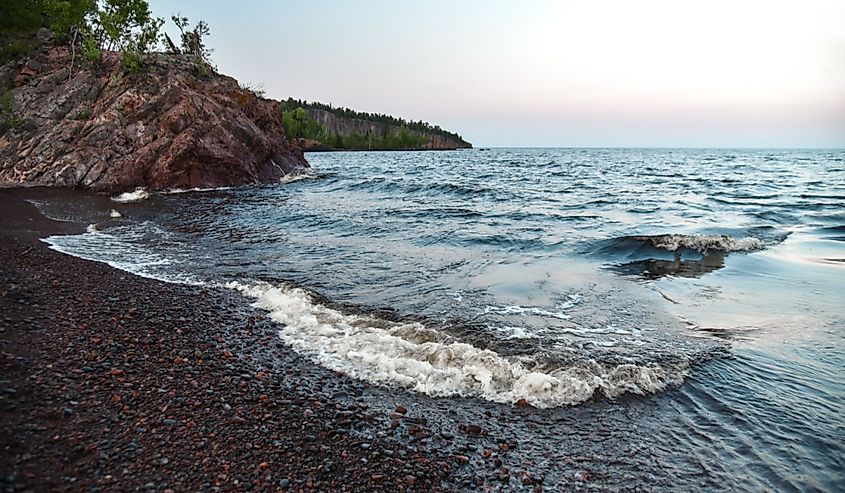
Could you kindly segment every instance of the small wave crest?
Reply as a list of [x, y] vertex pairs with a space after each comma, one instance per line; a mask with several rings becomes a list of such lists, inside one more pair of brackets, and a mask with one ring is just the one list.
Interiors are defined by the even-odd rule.
[[292, 172], [280, 178], [279, 183], [284, 184], [292, 183], [298, 181], [310, 179], [314, 179], [319, 178], [317, 174], [311, 170], [301, 172]]
[[742, 251], [746, 252], [759, 250], [763, 248], [763, 243], [759, 239], [751, 237], [737, 238], [725, 235], [692, 235], [670, 234], [671, 235], [639, 236], [628, 237], [634, 240], [649, 243], [656, 248], [672, 252], [684, 249], [705, 253], [712, 251], [733, 252]]
[[143, 233], [127, 228], [117, 228], [101, 231], [95, 223], [87, 226], [85, 233], [72, 235], [53, 235], [42, 239], [50, 248], [59, 252], [92, 261], [102, 262], [113, 267], [139, 276], [171, 283], [194, 285], [201, 285], [205, 283], [194, 276], [172, 268], [178, 262], [141, 245], [137, 240]]
[[120, 203], [130, 203], [137, 202], [148, 199], [150, 195], [148, 191], [141, 187], [135, 189], [135, 191], [131, 192], [125, 192], [117, 196], [111, 198], [112, 201]]
[[706, 254], [716, 252], [726, 253], [735, 252], [751, 252], [761, 250], [765, 247], [763, 240], [748, 236], [740, 238], [719, 234], [705, 235], [667, 234], [663, 235], [639, 235], [625, 236], [599, 242], [599, 248], [591, 252], [618, 256], [639, 257], [650, 252], [661, 251], [676, 254], [685, 252], [695, 252], [701, 254]]
[[495, 402], [513, 404], [523, 399], [532, 405], [543, 408], [578, 404], [598, 394], [614, 398], [626, 393], [649, 394], [664, 390], [667, 386], [681, 384], [690, 363], [676, 362], [670, 365], [648, 364], [604, 364], [591, 360], [568, 366], [542, 369], [525, 357], [509, 357], [455, 339], [418, 322], [394, 322], [367, 315], [346, 314], [318, 303], [308, 291], [291, 286], [262, 283], [246, 284], [231, 282], [225, 285], [255, 300], [253, 306], [267, 311], [271, 319], [280, 324], [279, 335], [283, 341], [297, 351], [309, 356], [327, 368], [373, 383], [402, 386], [431, 396], [476, 396]]

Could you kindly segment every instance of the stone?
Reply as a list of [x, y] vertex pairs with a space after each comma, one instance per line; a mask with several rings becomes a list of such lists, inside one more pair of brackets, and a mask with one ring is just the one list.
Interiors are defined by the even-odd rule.
[[71, 77], [57, 77], [58, 71], [70, 65], [71, 55], [67, 46], [57, 46], [30, 54], [16, 78], [17, 87], [11, 92], [16, 116], [24, 123], [19, 128], [6, 130], [0, 148], [0, 186], [42, 185], [79, 188], [110, 193], [126, 192], [142, 186], [155, 190], [176, 188], [213, 187], [279, 183], [283, 176], [309, 168], [301, 150], [288, 141], [278, 115], [277, 102], [263, 99], [240, 87], [235, 79], [212, 72], [201, 80], [189, 69], [193, 64], [178, 55], [156, 54], [150, 56], [143, 71], [134, 78], [119, 78], [119, 53], [104, 52], [100, 70], [80, 69]]

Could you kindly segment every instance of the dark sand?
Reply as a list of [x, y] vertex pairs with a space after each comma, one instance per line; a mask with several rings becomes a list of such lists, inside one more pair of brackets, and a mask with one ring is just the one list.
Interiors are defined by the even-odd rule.
[[[24, 200], [32, 191], [0, 189], [0, 421], [0, 487], [4, 491], [267, 491], [290, 490], [343, 491], [384, 491], [474, 488], [476, 484], [496, 480], [496, 474], [453, 476], [469, 460], [464, 456], [439, 451], [427, 433], [424, 419], [409, 411], [391, 416], [382, 409], [374, 412], [359, 389], [364, 385], [315, 367], [278, 342], [271, 324], [233, 293], [154, 281], [52, 251], [37, 239], [49, 234], [78, 232], [82, 225], [50, 221]], [[347, 384], [344, 391], [337, 390], [333, 380]]]

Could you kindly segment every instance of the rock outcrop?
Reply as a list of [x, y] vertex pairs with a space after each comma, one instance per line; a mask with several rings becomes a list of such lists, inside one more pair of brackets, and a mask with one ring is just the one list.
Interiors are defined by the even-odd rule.
[[277, 102], [263, 99], [240, 87], [235, 79], [210, 72], [179, 55], [157, 54], [150, 56], [142, 72], [132, 76], [120, 73], [117, 53], [105, 53], [99, 70], [78, 68], [71, 70], [71, 54], [66, 47], [45, 47], [26, 58], [0, 67], [0, 100], [4, 110], [0, 125], [0, 186], [65, 186], [113, 193], [144, 186], [153, 189], [211, 187], [275, 183], [285, 175], [308, 167], [300, 149], [288, 141], [278, 116]]

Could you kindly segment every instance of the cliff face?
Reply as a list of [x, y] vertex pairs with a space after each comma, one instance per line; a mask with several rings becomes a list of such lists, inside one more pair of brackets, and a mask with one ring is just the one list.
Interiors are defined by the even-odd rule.
[[308, 167], [300, 149], [288, 141], [278, 117], [276, 102], [259, 98], [251, 92], [240, 88], [236, 80], [215, 73], [203, 74], [187, 59], [174, 55], [154, 54], [140, 74], [133, 76], [120, 75], [117, 54], [105, 52], [101, 70], [70, 70], [71, 56], [67, 48], [44, 48], [25, 59], [0, 67], [0, 101], [5, 109], [0, 124], [0, 186], [21, 186], [38, 185], [76, 187], [106, 192], [117, 192], [144, 186], [154, 189], [208, 187], [275, 183], [285, 175]]
[[[392, 132], [398, 132], [401, 127], [392, 125], [378, 123], [361, 119], [339, 116], [327, 110], [310, 108], [305, 110], [308, 116], [319, 123], [333, 134], [338, 134], [343, 137], [349, 136], [353, 134], [364, 135], [370, 134], [380, 136]], [[420, 148], [435, 150], [449, 150], [463, 148], [472, 148], [471, 144], [465, 141], [427, 132], [422, 133], [429, 141]], [[308, 146], [308, 140], [303, 150], [325, 150], [317, 146]]]

